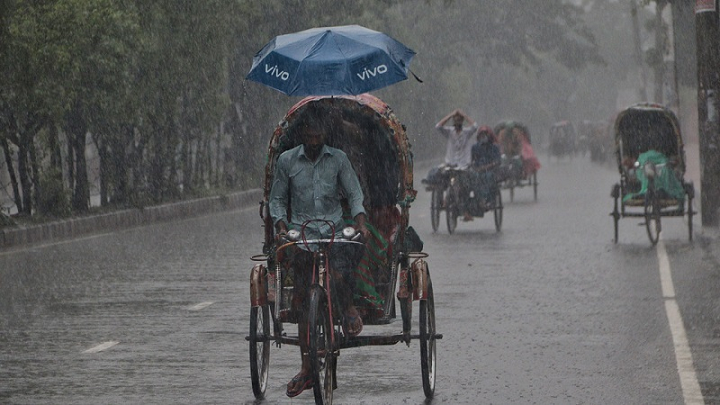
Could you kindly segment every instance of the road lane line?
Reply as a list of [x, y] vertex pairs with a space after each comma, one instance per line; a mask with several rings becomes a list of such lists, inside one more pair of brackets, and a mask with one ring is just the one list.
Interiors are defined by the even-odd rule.
[[213, 304], [215, 302], [202, 302], [195, 305], [189, 307], [188, 310], [193, 311], [198, 311], [203, 309]]
[[662, 292], [665, 299], [665, 308], [674, 345], [674, 349], [677, 367], [683, 393], [684, 401], [686, 405], [704, 404], [704, 400], [702, 394], [694, 367], [692, 356], [678, 303], [675, 296], [675, 291], [672, 279], [671, 269], [666, 249], [663, 241], [659, 239], [656, 250], [658, 259], [661, 282]]
[[103, 351], [116, 345], [120, 343], [117, 341], [108, 341], [84, 351], [81, 353], [97, 353]]
[[663, 241], [659, 239], [657, 246], [657, 252], [663, 297], [668, 298], [675, 299], [675, 289], [672, 280], [671, 269], [667, 252]]

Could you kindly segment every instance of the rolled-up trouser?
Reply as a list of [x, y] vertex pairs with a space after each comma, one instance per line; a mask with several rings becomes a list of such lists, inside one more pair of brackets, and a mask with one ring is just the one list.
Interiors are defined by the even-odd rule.
[[[334, 293], [332, 298], [337, 299], [342, 308], [347, 308], [353, 301], [353, 296], [355, 289], [355, 282], [354, 271], [362, 257], [362, 246], [354, 244], [343, 244], [339, 243], [331, 246], [329, 254], [329, 260], [328, 264], [331, 270], [332, 289]], [[307, 304], [307, 292], [312, 282], [312, 278], [314, 262], [314, 253], [295, 247], [290, 257], [294, 273], [294, 294], [293, 305], [300, 305], [300, 308], [305, 308]]]

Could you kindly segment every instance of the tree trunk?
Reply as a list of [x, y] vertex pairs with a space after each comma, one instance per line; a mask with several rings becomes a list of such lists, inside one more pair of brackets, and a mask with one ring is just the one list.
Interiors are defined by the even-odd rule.
[[22, 210], [18, 209], [18, 212], [29, 216], [32, 212], [32, 187], [30, 179], [28, 163], [28, 150], [26, 142], [21, 139], [18, 152], [18, 172], [22, 194]]
[[41, 191], [37, 189], [40, 187], [40, 171], [38, 162], [37, 155], [34, 143], [34, 139], [35, 131], [32, 136], [28, 141], [28, 150], [29, 164], [31, 184], [35, 186], [35, 190], [32, 194], [33, 200], [32, 206], [37, 207], [38, 205], [38, 200], [41, 195]]
[[654, 88], [654, 101], [661, 104], [664, 104], [665, 74], [665, 67], [664, 60], [666, 49], [666, 43], [665, 39], [667, 38], [665, 26], [662, 15], [664, 9], [667, 4], [665, 0], [656, 0], [655, 29], [655, 46], [657, 54], [656, 64], [654, 67], [654, 77], [655, 81]]
[[88, 211], [90, 198], [85, 151], [86, 142], [87, 126], [77, 105], [68, 113], [66, 124], [70, 147], [74, 155], [74, 186], [72, 196], [72, 208], [75, 213], [83, 213]]
[[13, 194], [14, 202], [19, 213], [23, 211], [23, 206], [22, 199], [20, 193], [18, 181], [12, 159], [10, 148], [6, 138], [2, 137], [0, 140], [0, 145], [3, 149], [7, 168], [11, 183]]
[[647, 95], [647, 76], [645, 64], [643, 60], [642, 53], [639, 21], [638, 10], [636, 2], [638, 0], [631, 0], [631, 11], [634, 45], [634, 52], [641, 79], [640, 96], [641, 100], [646, 101], [648, 100]]
[[102, 142], [99, 135], [93, 135], [92, 138], [98, 152], [99, 162], [99, 180], [100, 202], [101, 207], [107, 206], [109, 202], [108, 191], [108, 184], [111, 178], [109, 165], [110, 163], [109, 152], [104, 142]]

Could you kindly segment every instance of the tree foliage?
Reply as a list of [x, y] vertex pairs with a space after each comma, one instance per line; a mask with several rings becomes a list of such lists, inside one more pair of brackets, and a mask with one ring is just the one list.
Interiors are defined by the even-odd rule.
[[[4, 156], [0, 183], [10, 194], [19, 211], [29, 215], [49, 210], [50, 202], [70, 197], [72, 214], [88, 210], [92, 194], [98, 193], [102, 205], [140, 205], [196, 196], [224, 190], [259, 186], [268, 134], [294, 100], [244, 79], [254, 53], [275, 35], [318, 26], [358, 24], [389, 33], [419, 52], [412, 68], [426, 83], [408, 81], [378, 92], [405, 120], [420, 154], [433, 149], [433, 141], [419, 135], [447, 110], [460, 107], [477, 113], [485, 103], [494, 105], [479, 119], [492, 119], [506, 113], [525, 113], [542, 102], [543, 96], [525, 90], [550, 91], [538, 85], [539, 72], [551, 69], [573, 72], [604, 63], [594, 37], [584, 20], [584, 9], [560, 0], [539, 0], [531, 5], [512, 0], [479, 1], [473, 0], [265, 0], [209, 0], [190, 2], [167, 0], [0, 0], [0, 71], [0, 146]], [[522, 102], [530, 107], [513, 110], [510, 104]], [[66, 215], [68, 210], [63, 208], [47, 215]]]

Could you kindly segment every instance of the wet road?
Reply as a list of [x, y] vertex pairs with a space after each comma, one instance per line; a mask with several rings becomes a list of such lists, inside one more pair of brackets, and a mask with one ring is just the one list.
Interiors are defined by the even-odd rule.
[[[459, 224], [455, 234], [449, 236], [443, 222], [437, 234], [430, 231], [429, 195], [421, 188], [410, 219], [424, 241], [434, 285], [437, 326], [445, 338], [438, 342], [438, 379], [435, 399], [425, 402], [420, 377], [419, 344], [349, 349], [340, 353], [336, 404], [677, 404], [692, 399], [692, 385], [685, 380], [695, 378], [708, 403], [719, 403], [720, 362], [718, 354], [720, 323], [718, 262], [704, 250], [707, 238], [688, 243], [686, 223], [674, 217], [663, 222], [663, 237], [673, 294], [663, 289], [662, 258], [633, 218], [620, 220], [620, 244], [612, 244], [610, 185], [619, 180], [616, 171], [580, 159], [559, 162], [542, 160], [538, 200], [533, 202], [531, 189], [516, 190], [514, 203], [506, 202], [502, 232], [496, 233], [491, 217]], [[244, 210], [0, 253], [0, 403], [19, 404], [183, 403], [192, 404], [255, 404], [250, 384], [247, 346], [249, 257], [260, 252], [262, 235], [256, 206]], [[268, 396], [261, 404], [313, 403], [310, 391], [292, 400], [285, 397], [285, 382], [295, 374], [299, 359], [296, 347], [272, 348]], [[676, 357], [677, 337], [666, 309], [676, 303], [692, 354], [690, 374]], [[397, 323], [378, 329], [395, 333], [401, 328]]]

